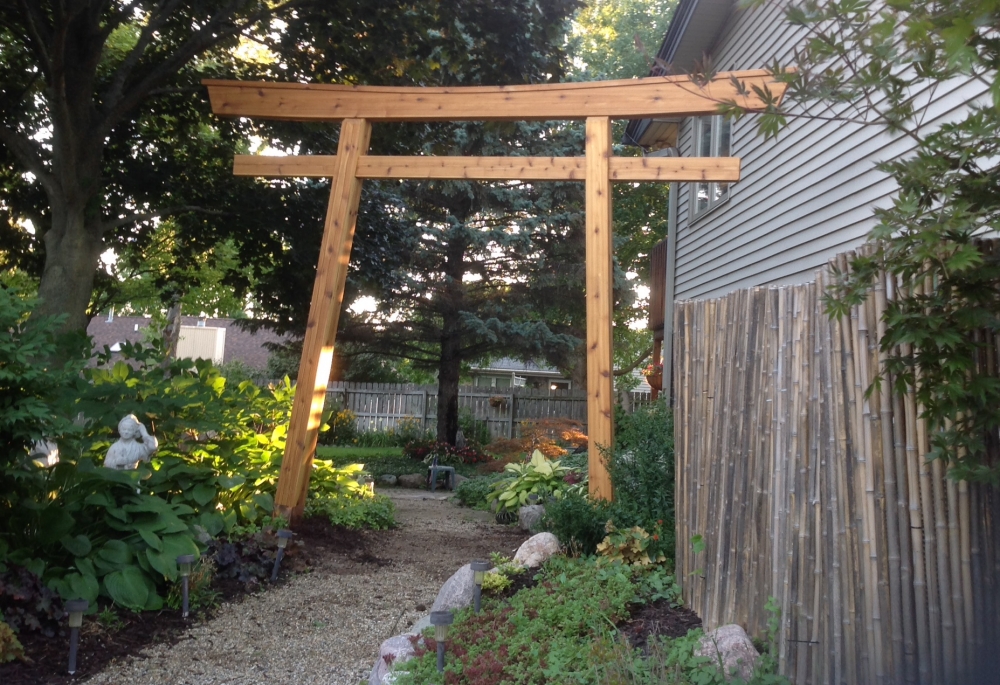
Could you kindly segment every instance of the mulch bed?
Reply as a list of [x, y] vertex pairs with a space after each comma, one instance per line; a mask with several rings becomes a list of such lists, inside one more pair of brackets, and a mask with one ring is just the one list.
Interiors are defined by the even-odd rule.
[[[92, 616], [87, 618], [81, 631], [76, 676], [70, 676], [67, 672], [69, 638], [67, 629], [52, 639], [39, 633], [25, 633], [18, 636], [30, 661], [0, 664], [0, 682], [4, 685], [64, 685], [78, 682], [101, 671], [109, 662], [137, 654], [153, 644], [175, 644], [184, 638], [186, 631], [196, 622], [211, 619], [211, 610], [183, 620], [180, 610], [165, 609], [158, 612], [135, 613], [124, 610], [116, 612], [121, 624], [106, 628]], [[389, 562], [377, 558], [368, 550], [371, 534], [334, 527], [324, 518], [305, 519], [296, 529], [296, 544], [282, 565], [282, 574], [305, 571], [322, 557], [329, 555], [345, 557], [357, 563], [384, 565]], [[212, 585], [224, 602], [239, 602], [246, 596], [266, 587], [269, 583], [246, 585], [234, 579], [216, 578]]]
[[661, 636], [674, 638], [686, 635], [689, 630], [703, 626], [702, 621], [694, 611], [684, 607], [672, 607], [669, 600], [662, 599], [656, 601], [634, 606], [629, 618], [617, 627], [627, 638], [633, 647], [645, 650], [650, 637]]

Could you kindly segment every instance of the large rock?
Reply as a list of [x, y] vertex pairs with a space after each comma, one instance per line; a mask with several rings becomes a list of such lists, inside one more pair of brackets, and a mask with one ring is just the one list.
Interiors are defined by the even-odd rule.
[[383, 474], [378, 477], [377, 481], [379, 485], [393, 486], [397, 485], [398, 479], [396, 475], [390, 474]]
[[456, 473], [454, 476], [454, 487], [456, 488], [464, 482], [468, 481], [469, 478]]
[[560, 552], [560, 545], [556, 536], [548, 531], [534, 535], [521, 545], [515, 554], [514, 561], [525, 567], [532, 568], [540, 566], [549, 558]]
[[385, 640], [381, 645], [379, 655], [372, 669], [369, 679], [369, 685], [383, 685], [392, 682], [392, 671], [400, 664], [412, 658], [414, 654], [414, 646], [410, 635], [398, 635]]
[[759, 654], [742, 627], [734, 624], [728, 624], [720, 627], [702, 637], [699, 646], [695, 648], [695, 656], [709, 657], [715, 665], [720, 662], [728, 680], [734, 673], [745, 681], [749, 681], [752, 676], [754, 667]]
[[470, 564], [466, 564], [453, 574], [444, 584], [438, 594], [432, 607], [431, 611], [450, 611], [460, 609], [471, 605], [474, 597], [474, 574]]
[[408, 629], [407, 634], [420, 635], [426, 628], [431, 627], [430, 617], [429, 613], [419, 619], [413, 626]]
[[519, 525], [522, 531], [535, 531], [539, 526], [542, 518], [545, 512], [544, 506], [539, 504], [529, 505], [520, 507], [518, 514]]
[[427, 478], [425, 474], [406, 474], [398, 476], [397, 480], [398, 486], [409, 488], [426, 488]]

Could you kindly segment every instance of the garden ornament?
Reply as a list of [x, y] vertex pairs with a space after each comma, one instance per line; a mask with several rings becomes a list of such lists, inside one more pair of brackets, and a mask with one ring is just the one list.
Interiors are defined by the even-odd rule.
[[148, 433], [144, 425], [133, 415], [129, 414], [122, 419], [118, 425], [119, 438], [108, 450], [104, 463], [105, 467], [121, 470], [135, 469], [140, 461], [149, 462], [158, 447], [158, 442], [156, 438]]

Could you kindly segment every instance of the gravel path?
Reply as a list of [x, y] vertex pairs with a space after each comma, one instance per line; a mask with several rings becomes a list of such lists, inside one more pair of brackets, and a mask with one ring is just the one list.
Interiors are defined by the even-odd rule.
[[298, 575], [280, 587], [221, 608], [212, 620], [192, 627], [174, 646], [160, 645], [120, 662], [112, 662], [104, 671], [86, 681], [89, 685], [353, 685], [365, 681], [383, 640], [406, 629], [429, 610], [442, 583], [463, 564], [497, 550], [511, 555], [526, 536], [518, 531], [494, 524], [489, 514], [457, 507], [441, 496], [421, 491], [386, 489], [396, 504], [399, 529], [368, 535], [367, 555], [359, 556], [314, 549], [312, 572]]

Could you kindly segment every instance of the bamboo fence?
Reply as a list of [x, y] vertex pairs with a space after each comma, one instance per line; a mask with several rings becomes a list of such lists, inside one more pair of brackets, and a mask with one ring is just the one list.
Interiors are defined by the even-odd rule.
[[[777, 646], [780, 671], [797, 685], [1000, 683], [1000, 491], [949, 479], [940, 461], [926, 462], [930, 436], [913, 393], [902, 396], [892, 391], [892, 377], [876, 387], [871, 382], [886, 361], [877, 343], [883, 330], [882, 315], [894, 290], [892, 281], [884, 276], [866, 300], [841, 321], [827, 317], [821, 297], [830, 276], [825, 270], [810, 284], [740, 290], [718, 299], [678, 302], [675, 309], [677, 566], [686, 604], [696, 611], [709, 629], [736, 622], [753, 635], [765, 635], [769, 615], [764, 606], [772, 596], [781, 609]], [[984, 333], [980, 373], [997, 374], [999, 336]], [[702, 534], [706, 548], [696, 555], [688, 540]], [[849, 254], [835, 260], [846, 270]]]

